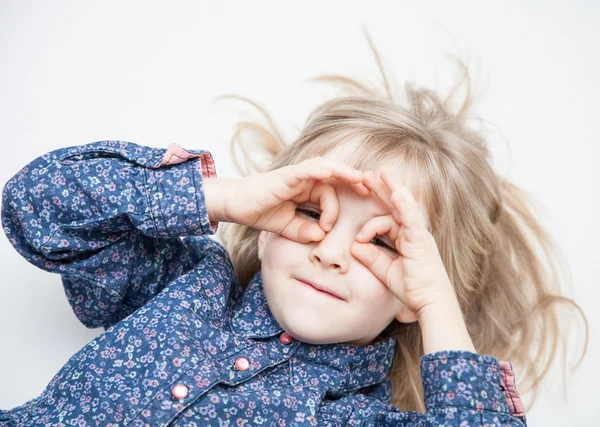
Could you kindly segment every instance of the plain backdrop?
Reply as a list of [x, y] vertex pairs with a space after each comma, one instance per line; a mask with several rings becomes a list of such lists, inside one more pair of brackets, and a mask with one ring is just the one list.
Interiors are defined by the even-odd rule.
[[[600, 50], [599, 3], [592, 1], [518, 1], [490, 2], [469, 1], [269, 2], [29, 1], [0, 1], [0, 178], [2, 186], [32, 159], [56, 148], [111, 139], [164, 148], [173, 141], [186, 148], [203, 148], [213, 152], [219, 177], [238, 177], [228, 150], [236, 119], [251, 111], [233, 102], [211, 103], [218, 94], [234, 93], [254, 99], [266, 107], [281, 126], [288, 141], [293, 140], [311, 108], [335, 93], [328, 85], [305, 83], [308, 78], [321, 73], [340, 73], [378, 83], [381, 78], [362, 29], [366, 27], [400, 87], [406, 79], [443, 89], [458, 75], [443, 54], [470, 51], [471, 65], [485, 94], [474, 111], [497, 128], [489, 135], [497, 170], [536, 196], [546, 208], [543, 220], [568, 258], [574, 283], [572, 295], [587, 313], [591, 331], [588, 355], [578, 371], [568, 377], [565, 396], [558, 369], [544, 385], [537, 403], [527, 414], [530, 425], [557, 426], [600, 426], [597, 384], [600, 379], [598, 327], [600, 320], [598, 308], [600, 265], [597, 242], [600, 237], [598, 191], [599, 178], [597, 125], [600, 119]], [[0, 232], [0, 408], [9, 409], [39, 395], [67, 359], [103, 331], [79, 324], [66, 300], [59, 276], [38, 269], [17, 254], [4, 234]]]

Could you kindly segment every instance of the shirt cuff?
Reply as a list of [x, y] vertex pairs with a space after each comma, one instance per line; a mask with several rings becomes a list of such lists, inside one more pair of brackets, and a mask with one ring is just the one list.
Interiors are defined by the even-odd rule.
[[525, 409], [515, 386], [515, 376], [511, 363], [500, 361], [495, 357], [482, 355], [468, 351], [456, 350], [450, 350], [426, 354], [421, 359], [421, 372], [425, 397], [425, 405], [427, 409], [451, 406], [467, 408], [481, 412], [486, 411], [492, 411], [510, 414], [516, 416], [525, 416]]
[[162, 149], [162, 160], [152, 168], [146, 169], [149, 204], [158, 234], [166, 237], [175, 236], [213, 234], [217, 231], [219, 222], [209, 220], [203, 185], [204, 178], [216, 178], [215, 164], [212, 155], [207, 150], [185, 150], [172, 142], [166, 150]]

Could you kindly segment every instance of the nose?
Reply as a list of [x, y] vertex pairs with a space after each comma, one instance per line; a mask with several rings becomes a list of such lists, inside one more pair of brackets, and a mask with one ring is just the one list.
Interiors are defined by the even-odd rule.
[[325, 233], [325, 237], [320, 241], [314, 242], [310, 254], [311, 261], [322, 263], [324, 268], [333, 268], [339, 270], [340, 273], [345, 273], [349, 267], [351, 254], [350, 249], [353, 239], [351, 233], [345, 232], [341, 226], [335, 224], [329, 232]]

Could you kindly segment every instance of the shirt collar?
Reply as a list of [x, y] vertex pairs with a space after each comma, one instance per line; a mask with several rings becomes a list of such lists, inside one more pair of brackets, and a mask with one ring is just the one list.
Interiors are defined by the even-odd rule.
[[[341, 343], [318, 345], [306, 343], [294, 339], [294, 350], [292, 359], [293, 367], [293, 381], [297, 383], [303, 383], [307, 386], [313, 386], [311, 378], [317, 377], [321, 383], [325, 383], [331, 394], [344, 393], [381, 382], [386, 379], [395, 351], [396, 337], [392, 335], [365, 346], [353, 346]], [[230, 321], [231, 328], [237, 334], [250, 338], [264, 338], [280, 335], [283, 331], [273, 316], [268, 306], [263, 286], [261, 270], [252, 277], [241, 298], [235, 304]]]

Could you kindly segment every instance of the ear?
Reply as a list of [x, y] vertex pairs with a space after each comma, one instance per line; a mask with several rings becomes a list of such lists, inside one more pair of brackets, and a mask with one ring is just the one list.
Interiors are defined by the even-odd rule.
[[262, 259], [266, 242], [269, 232], [265, 231], [266, 230], [261, 230], [258, 240], [258, 256], [260, 261], [262, 261]]
[[418, 320], [416, 314], [408, 309], [405, 305], [402, 305], [402, 306], [401, 310], [397, 313], [395, 317], [399, 322], [404, 323], [412, 323]]

